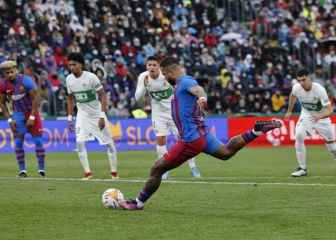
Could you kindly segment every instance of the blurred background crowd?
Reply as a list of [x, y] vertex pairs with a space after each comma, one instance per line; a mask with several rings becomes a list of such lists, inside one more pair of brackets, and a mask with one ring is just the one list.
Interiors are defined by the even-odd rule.
[[[110, 116], [131, 117], [131, 111], [139, 107], [134, 99], [134, 95], [138, 74], [145, 70], [145, 59], [152, 55], [172, 55], [178, 57], [184, 65], [188, 73], [196, 77], [201, 85], [207, 90], [211, 114], [264, 114], [284, 112], [295, 75], [295, 70], [300, 66], [306, 66], [311, 72], [314, 79], [326, 87], [332, 99], [336, 97], [336, 0], [194, 0], [166, 0], [154, 1], [132, 0], [26, 0], [10, 1], [0, 0], [0, 62], [8, 58], [17, 60], [21, 71], [34, 77], [42, 97], [42, 113], [51, 116], [66, 116], [66, 101], [65, 78], [68, 73], [66, 56], [69, 52], [80, 51], [85, 55], [86, 69], [95, 72], [103, 83], [108, 95]], [[146, 110], [150, 112], [150, 106], [145, 106]]]

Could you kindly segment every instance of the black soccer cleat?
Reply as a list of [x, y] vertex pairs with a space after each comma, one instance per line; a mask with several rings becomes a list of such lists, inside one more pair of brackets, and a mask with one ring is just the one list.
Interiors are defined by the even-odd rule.
[[27, 178], [28, 176], [26, 172], [27, 171], [20, 171], [17, 177], [20, 178]]
[[42, 176], [43, 178], [46, 177], [46, 174], [44, 170], [39, 170], [38, 172], [41, 178]]
[[269, 131], [274, 129], [279, 128], [282, 126], [281, 122], [276, 120], [267, 120], [265, 121], [256, 121], [254, 127], [254, 131], [258, 132], [262, 132], [265, 133]]

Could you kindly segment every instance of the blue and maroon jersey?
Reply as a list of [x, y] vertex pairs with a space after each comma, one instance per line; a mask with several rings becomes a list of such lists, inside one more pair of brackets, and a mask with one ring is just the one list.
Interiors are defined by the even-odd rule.
[[172, 116], [177, 127], [178, 128], [181, 139], [186, 142], [190, 142], [198, 139], [201, 135], [205, 135], [207, 132], [207, 128], [204, 121], [204, 116], [197, 103], [198, 98], [189, 91], [192, 87], [198, 85], [197, 81], [193, 77], [185, 75], [178, 79], [175, 87], [174, 94], [172, 101]]
[[32, 101], [29, 95], [29, 91], [37, 89], [37, 87], [35, 83], [32, 79], [32, 78], [26, 75], [23, 75], [19, 74], [14, 81], [4, 80], [0, 83], [0, 92], [1, 94], [5, 94], [7, 97], [12, 99], [13, 107], [13, 111], [16, 112], [31, 112], [32, 108]]

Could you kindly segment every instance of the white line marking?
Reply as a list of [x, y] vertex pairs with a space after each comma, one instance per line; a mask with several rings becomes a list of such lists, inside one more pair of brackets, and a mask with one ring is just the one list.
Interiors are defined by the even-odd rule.
[[[336, 187], [336, 183], [334, 184], [330, 183], [301, 183], [279, 182], [242, 182], [220, 181], [198, 181], [192, 180], [188, 181], [180, 180], [166, 180], [162, 183], [173, 184], [193, 184], [216, 185], [249, 185], [253, 186], [264, 185], [290, 186], [301, 186], [305, 187], [307, 186], [328, 187]], [[83, 180], [79, 178], [44, 178], [46, 179], [41, 178], [27, 177], [29, 178], [20, 179], [12, 177], [0, 177], [0, 181], [3, 180], [27, 181], [57, 181], [80, 182], [86, 182], [90, 183], [90, 182], [94, 183], [101, 182], [130, 183], [145, 183], [147, 179], [120, 179], [116, 180], [108, 179], [99, 179]], [[208, 178], [203, 178], [206, 179]]]

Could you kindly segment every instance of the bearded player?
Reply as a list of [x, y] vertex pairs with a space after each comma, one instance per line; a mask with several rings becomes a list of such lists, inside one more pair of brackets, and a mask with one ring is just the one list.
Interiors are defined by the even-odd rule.
[[142, 210], [146, 201], [157, 191], [161, 183], [161, 176], [167, 171], [178, 167], [186, 161], [202, 152], [206, 153], [221, 160], [227, 160], [230, 158], [247, 144], [255, 139], [260, 135], [270, 130], [281, 127], [280, 121], [256, 121], [254, 128], [240, 135], [231, 138], [227, 144], [222, 143], [210, 132], [204, 121], [203, 111], [207, 104], [207, 97], [204, 90], [193, 77], [184, 74], [182, 67], [176, 59], [169, 57], [162, 61], [160, 65], [162, 72], [166, 79], [175, 82], [176, 84], [172, 101], [172, 115], [175, 123], [179, 131], [180, 139], [163, 157], [156, 161], [154, 165], [151, 169], [149, 178], [135, 200], [127, 200], [120, 203], [121, 207], [127, 210]]
[[[146, 63], [146, 68], [148, 70], [144, 72], [139, 75], [138, 80], [135, 96], [136, 101], [141, 100], [147, 92], [151, 96], [152, 122], [153, 128], [156, 135], [156, 147], [158, 158], [160, 158], [167, 153], [167, 148], [166, 146], [167, 138], [171, 133], [177, 137], [178, 135], [178, 131], [172, 118], [171, 111], [171, 101], [173, 93], [173, 88], [168, 82], [162, 74], [160, 70], [159, 60], [156, 56], [152, 56], [147, 58]], [[200, 172], [196, 165], [194, 158], [188, 160], [188, 164], [190, 168], [191, 174], [192, 176], [197, 178], [201, 177]], [[162, 177], [162, 179], [167, 179], [169, 175], [168, 170]]]

